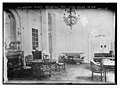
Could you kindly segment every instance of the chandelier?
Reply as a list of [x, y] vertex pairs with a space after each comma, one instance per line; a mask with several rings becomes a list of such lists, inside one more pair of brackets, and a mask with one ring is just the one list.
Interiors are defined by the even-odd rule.
[[75, 8], [74, 10], [71, 6], [69, 9], [65, 9], [66, 14], [64, 14], [63, 19], [66, 25], [70, 26], [71, 30], [72, 28], [72, 26], [75, 25], [80, 17], [80, 15], [77, 16], [76, 13]]

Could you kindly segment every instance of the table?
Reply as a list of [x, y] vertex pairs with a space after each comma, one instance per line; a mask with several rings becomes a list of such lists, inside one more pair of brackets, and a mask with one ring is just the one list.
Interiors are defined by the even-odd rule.
[[32, 72], [34, 79], [35, 77], [39, 78], [40, 77], [41, 79], [41, 73], [42, 61], [41, 59], [35, 59], [37, 60], [33, 60], [32, 63]]
[[107, 60], [106, 60], [101, 63], [103, 63], [103, 67], [108, 71], [110, 71], [111, 67], [114, 71], [115, 63], [115, 61]]
[[[42, 77], [42, 70], [43, 60], [41, 59], [35, 59], [37, 60], [33, 60], [32, 63], [33, 75], [33, 76], [38, 78], [41, 77]], [[49, 64], [55, 64], [55, 70], [56, 68], [56, 60], [54, 59], [50, 59], [51, 63]]]
[[[43, 62], [43, 60], [41, 59], [35, 59], [37, 60], [33, 60], [32, 63], [37, 63], [42, 64]], [[55, 59], [50, 59], [51, 63], [51, 64], [55, 64], [57, 60]]]

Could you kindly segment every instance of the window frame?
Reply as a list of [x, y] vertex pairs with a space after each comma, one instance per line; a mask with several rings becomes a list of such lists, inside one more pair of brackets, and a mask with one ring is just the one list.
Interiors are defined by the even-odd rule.
[[39, 33], [38, 29], [32, 28], [32, 50], [35, 50], [37, 46], [38, 48], [39, 46], [39, 41], [38, 34], [39, 34], [38, 31]]

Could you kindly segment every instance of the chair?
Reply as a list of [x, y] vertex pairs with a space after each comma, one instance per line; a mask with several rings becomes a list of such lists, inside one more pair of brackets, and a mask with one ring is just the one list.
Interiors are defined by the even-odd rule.
[[27, 55], [25, 58], [26, 66], [32, 66], [32, 64], [33, 56], [31, 55]]
[[43, 59], [41, 69], [41, 76], [46, 77], [47, 76], [51, 77], [51, 63], [50, 59]]
[[105, 83], [106, 81], [106, 71], [103, 67], [102, 63], [97, 63], [93, 61], [90, 61], [91, 68], [92, 74], [92, 81], [93, 79], [93, 74], [96, 73], [100, 73], [101, 75], [101, 80], [102, 82], [102, 78], [105, 74]]
[[24, 77], [26, 77], [31, 76], [32, 72], [32, 64], [33, 56], [31, 55], [27, 55], [25, 58], [26, 66], [23, 66], [24, 70]]
[[56, 71], [58, 69], [60, 72], [60, 68], [61, 66], [63, 70], [65, 70], [65, 66], [64, 57], [63, 59], [60, 55], [58, 62], [56, 64]]
[[34, 61], [36, 59], [42, 59], [42, 52], [40, 51], [32, 51]]

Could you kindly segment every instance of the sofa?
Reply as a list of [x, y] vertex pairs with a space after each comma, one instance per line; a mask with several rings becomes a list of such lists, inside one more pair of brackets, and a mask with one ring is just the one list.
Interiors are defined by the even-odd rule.
[[84, 53], [64, 53], [65, 55], [65, 57], [63, 57], [65, 62], [69, 64], [69, 63], [74, 64], [81, 63], [81, 65], [84, 61], [84, 56], [85, 58]]

